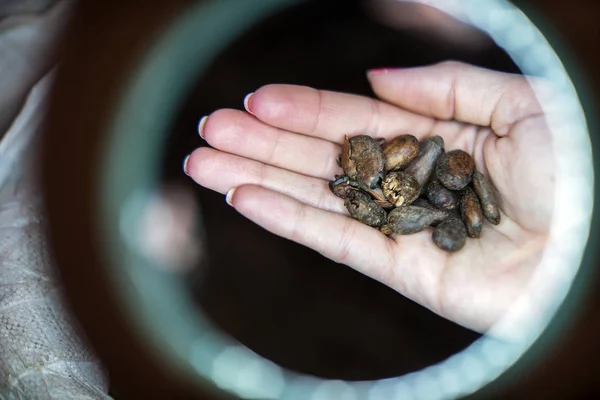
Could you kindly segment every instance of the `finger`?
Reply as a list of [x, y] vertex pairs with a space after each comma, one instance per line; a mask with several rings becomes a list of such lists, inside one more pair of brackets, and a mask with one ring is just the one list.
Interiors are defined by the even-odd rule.
[[360, 266], [362, 272], [379, 280], [387, 281], [392, 263], [387, 242], [388, 238], [374, 229], [348, 217], [333, 213], [309, 206], [290, 197], [256, 186], [240, 186], [232, 195], [228, 195], [230, 203], [242, 214], [259, 225], [275, 234], [289, 239], [313, 249], [334, 261], [354, 267]]
[[375, 70], [367, 74], [375, 93], [382, 99], [416, 113], [438, 119], [447, 120], [454, 119], [461, 122], [490, 127], [499, 135], [506, 135], [513, 124], [526, 118], [541, 113], [541, 109], [527, 80], [521, 75], [503, 73], [457, 62], [445, 62], [429, 66], [403, 69]]
[[335, 174], [341, 174], [342, 170], [335, 161], [341, 152], [341, 146], [328, 141], [305, 136], [267, 125], [245, 112], [228, 109], [223, 109], [215, 112], [206, 119], [202, 131], [203, 136], [210, 145], [220, 150], [245, 157], [310, 176], [332, 180]]
[[248, 184], [260, 185], [287, 195], [312, 206], [337, 213], [347, 213], [342, 200], [331, 193], [327, 182], [316, 178], [308, 177], [248, 159], [205, 147], [195, 150], [186, 161], [186, 173], [200, 185], [223, 194], [235, 187]]
[[253, 186], [241, 186], [228, 195], [228, 202], [242, 214], [259, 225], [275, 234], [291, 240], [315, 250], [336, 262], [344, 264], [398, 291], [409, 298], [433, 309], [437, 307], [439, 283], [446, 256], [431, 244], [430, 231], [401, 237], [394, 240], [388, 238], [376, 230], [351, 218], [312, 207], [286, 196], [261, 187]]
[[318, 90], [303, 86], [275, 84], [262, 87], [246, 98], [245, 105], [248, 111], [265, 123], [282, 129], [328, 140], [337, 143], [341, 143], [345, 135], [351, 136], [361, 134], [385, 138], [403, 134], [411, 134], [421, 138], [429, 133], [434, 123], [432, 119], [415, 114], [367, 97], [335, 92]]

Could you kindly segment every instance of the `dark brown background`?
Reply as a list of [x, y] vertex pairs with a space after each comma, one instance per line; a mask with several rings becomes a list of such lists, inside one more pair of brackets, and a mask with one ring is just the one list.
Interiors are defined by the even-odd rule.
[[[221, 196], [194, 187], [205, 208], [211, 266], [195, 284], [198, 300], [219, 325], [258, 352], [286, 366], [314, 374], [347, 379], [368, 379], [391, 376], [417, 369], [443, 359], [472, 341], [477, 335], [440, 318], [349, 269], [323, 259], [315, 253], [263, 231], [242, 218], [225, 205]], [[239, 108], [244, 95], [265, 83], [280, 82], [305, 84], [321, 88], [370, 94], [363, 71], [378, 66], [423, 64], [452, 58], [500, 70], [515, 71], [511, 61], [496, 49], [474, 53], [439, 46], [410, 35], [390, 35], [386, 29], [357, 20], [355, 11], [348, 0], [341, 9], [334, 2], [320, 1], [318, 11], [309, 8], [289, 15], [284, 25], [298, 36], [272, 36], [266, 23], [220, 57], [197, 87], [173, 129], [171, 150], [166, 159], [166, 178], [181, 179], [180, 165], [184, 155], [202, 143], [195, 133], [198, 117], [221, 107]], [[54, 236], [59, 261], [75, 313], [80, 318], [92, 343], [109, 367], [115, 398], [174, 398], [180, 383], [152, 364], [132, 334], [122, 332], [126, 325], [106, 287], [100, 265], [91, 265], [89, 271], [78, 271], [74, 262], [79, 256], [89, 258], [84, 247], [71, 246], [81, 238], [66, 233]], [[132, 56], [132, 43], [143, 37], [153, 18], [160, 20], [173, 5], [107, 1], [99, 8], [88, 2], [79, 23], [68, 36], [71, 51], [62, 74], [63, 84], [50, 125], [60, 126], [60, 98], [80, 94], [77, 82], [87, 81], [87, 94], [99, 92], [93, 112], [78, 114], [69, 128], [88, 126], [111, 103], [105, 87], [114, 87]], [[600, 395], [600, 356], [596, 338], [600, 330], [600, 319], [596, 314], [600, 296], [595, 295], [568, 336], [546, 354], [546, 359], [500, 397], [547, 398]], [[599, 94], [599, 3], [592, 1], [572, 1], [567, 4], [557, 1], [520, 2], [536, 5], [561, 32], [561, 38], [578, 58], [595, 90]], [[57, 182], [53, 190], [77, 190], [76, 182]], [[84, 208], [70, 211], [70, 217], [88, 221]], [[76, 157], [88, 164], [94, 155], [80, 150]], [[60, 251], [61, 243], [69, 242], [70, 254]], [[324, 23], [306, 25], [307, 17]], [[90, 138], [101, 131], [91, 127]], [[335, 24], [329, 19], [335, 9]], [[82, 203], [94, 202], [89, 196]], [[88, 185], [78, 188], [89, 192]]]

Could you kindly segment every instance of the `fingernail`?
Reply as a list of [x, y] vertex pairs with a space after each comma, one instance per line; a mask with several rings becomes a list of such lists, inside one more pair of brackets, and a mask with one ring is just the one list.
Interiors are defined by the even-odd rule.
[[392, 71], [401, 69], [402, 68], [395, 67], [391, 67], [389, 68], [380, 68], [368, 70], [367, 73], [369, 75], [375, 75], [384, 74]]
[[250, 99], [254, 93], [249, 93], [244, 99], [244, 107], [246, 110], [248, 112], [253, 115], [254, 115], [252, 111], [250, 109]]
[[183, 169], [185, 173], [185, 174], [189, 176], [188, 169], [188, 163], [190, 156], [191, 155], [187, 155], [184, 160], [183, 163]]
[[208, 118], [208, 116], [203, 116], [199, 122], [198, 128], [198, 132], [201, 138], [204, 139], [204, 128]]
[[225, 200], [227, 201], [225, 202], [231, 206], [233, 206], [232, 201], [233, 195], [236, 190], [236, 188], [232, 188], [227, 192]]

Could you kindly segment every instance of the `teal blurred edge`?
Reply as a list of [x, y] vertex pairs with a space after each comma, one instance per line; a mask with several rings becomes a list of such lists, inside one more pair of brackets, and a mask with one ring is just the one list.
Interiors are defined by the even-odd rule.
[[[103, 245], [113, 268], [114, 283], [118, 289], [114, 295], [120, 295], [137, 329], [158, 353], [190, 378], [192, 374], [186, 361], [190, 355], [193, 342], [202, 334], [212, 337], [216, 341], [230, 341], [217, 334], [207, 321], [195, 311], [190, 299], [176, 276], [168, 273], [135, 251], [135, 232], [131, 231], [143, 208], [158, 184], [159, 169], [158, 163], [167, 131], [182, 101], [188, 93], [190, 85], [224, 47], [263, 17], [293, 3], [298, 0], [220, 0], [215, 2], [196, 3], [172, 25], [132, 73], [130, 86], [123, 90], [121, 103], [116, 106], [112, 131], [104, 145], [106, 157], [99, 171], [101, 207], [98, 213], [105, 241]], [[214, 388], [212, 381], [199, 377], [205, 388]], [[214, 394], [224, 395], [221, 391], [213, 389]], [[224, 345], [217, 342], [215, 348]]]
[[[122, 102], [116, 106], [111, 133], [104, 145], [106, 156], [99, 175], [101, 203], [98, 217], [102, 227], [105, 247], [113, 269], [117, 295], [122, 296], [123, 303], [137, 328], [160, 354], [184, 375], [210, 389], [216, 394], [223, 395], [208, 375], [209, 364], [223, 348], [236, 343], [220, 333], [196, 311], [178, 277], [155, 265], [136, 251], [136, 233], [131, 230], [157, 185], [160, 157], [166, 133], [181, 103], [188, 93], [188, 85], [196, 79], [223, 48], [262, 18], [304, 0], [220, 0], [215, 2], [196, 4], [177, 20], [132, 73], [130, 86], [123, 91]], [[576, 317], [578, 309], [589, 292], [590, 283], [595, 276], [593, 264], [597, 259], [596, 249], [587, 245], [583, 262], [572, 287], [557, 314], [542, 335], [515, 365], [477, 394], [483, 396], [517, 378], [544, 356], [544, 350], [555, 343]], [[576, 66], [567, 65], [583, 100], [590, 131], [598, 131], [597, 121], [592, 121], [591, 98], [584, 91], [586, 85]], [[195, 363], [190, 357], [199, 336], [209, 344], [204, 351], [205, 359]], [[595, 243], [599, 237], [594, 223], [588, 243]], [[592, 136], [593, 148], [598, 149], [598, 136]], [[571, 60], [570, 56], [563, 50], [562, 60]], [[597, 210], [593, 210], [593, 222], [598, 222]], [[598, 161], [594, 159], [594, 169], [598, 170]], [[286, 377], [293, 377], [297, 374], [286, 372]]]
[[[567, 331], [581, 316], [583, 312], [582, 308], [591, 297], [593, 285], [598, 279], [598, 268], [600, 261], [598, 247], [600, 240], [600, 210], [595, 206], [600, 194], [599, 186], [595, 182], [593, 191], [594, 203], [590, 232], [580, 268], [565, 299], [556, 312], [554, 317], [544, 332], [524, 354], [519, 360], [497, 379], [478, 392], [466, 398], [471, 399], [486, 399], [495, 394], [501, 392], [503, 387], [510, 385], [518, 381], [539, 363], [545, 359], [552, 360], [549, 350], [554, 346], [559, 347], [561, 339], [565, 338]], [[559, 33], [537, 10], [525, 1], [513, 1], [541, 31], [563, 64], [576, 89], [586, 118], [592, 149], [594, 155], [592, 159], [594, 175], [599, 177], [600, 167], [600, 159], [597, 155], [600, 149], [600, 123], [598, 117], [598, 105], [600, 105], [600, 93], [595, 94], [590, 90], [589, 77], [582, 70], [576, 56], [571, 52]], [[585, 365], [580, 366], [585, 369]]]

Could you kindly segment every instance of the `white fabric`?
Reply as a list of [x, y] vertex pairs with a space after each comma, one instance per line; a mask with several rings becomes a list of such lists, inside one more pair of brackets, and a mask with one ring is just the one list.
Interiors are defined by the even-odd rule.
[[[34, 139], [40, 128], [44, 113], [48, 90], [52, 77], [50, 73], [28, 94], [30, 87], [48, 70], [39, 62], [44, 46], [49, 43], [57, 23], [58, 7], [62, 13], [66, 10], [64, 4], [55, 7], [38, 20], [28, 24], [16, 24], [15, 30], [0, 32], [0, 119], [10, 114], [10, 109], [21, 110], [0, 142], [0, 400], [108, 399], [108, 382], [99, 362], [88, 349], [63, 304], [60, 285], [56, 278], [48, 255], [44, 233], [44, 216], [41, 211], [41, 199], [34, 171]], [[28, 95], [27, 101], [21, 109], [23, 98]]]
[[0, 399], [109, 399], [107, 381], [103, 374], [99, 363], [88, 350], [79, 335], [62, 302], [60, 288], [48, 256], [44, 234], [44, 216], [40, 209], [41, 201], [33, 163], [33, 142], [43, 116], [44, 102], [51, 76], [47, 76], [33, 91], [22, 112], [0, 145], [0, 170], [12, 173], [6, 174], [0, 190]]
[[[52, 7], [44, 10], [41, 6], [48, 6], [49, 0], [23, 0], [5, 2], [0, 0], [0, 34], [0, 137], [9, 128], [10, 124], [19, 112], [30, 89], [51, 67], [54, 60], [48, 57], [57, 34], [63, 28], [65, 20], [71, 8], [72, 1], [59, 1]], [[24, 13], [7, 15], [5, 14], [20, 10]]]

